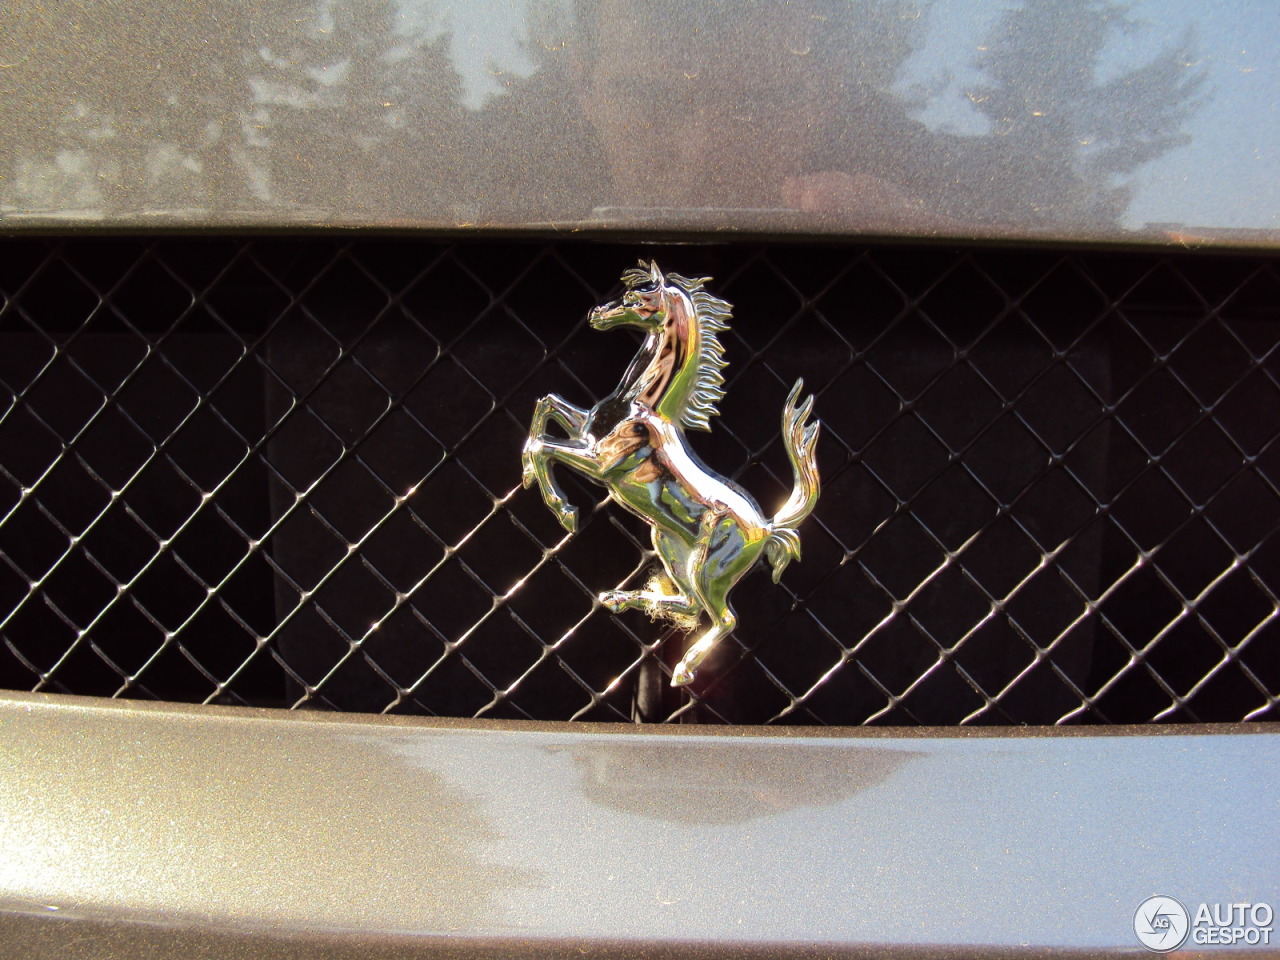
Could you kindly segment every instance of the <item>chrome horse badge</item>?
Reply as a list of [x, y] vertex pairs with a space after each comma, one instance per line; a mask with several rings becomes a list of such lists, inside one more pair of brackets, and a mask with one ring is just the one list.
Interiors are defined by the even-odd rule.
[[[626, 293], [619, 301], [594, 308], [587, 319], [596, 331], [634, 325], [647, 336], [616, 390], [589, 410], [577, 408], [553, 393], [538, 400], [522, 458], [524, 486], [539, 483], [544, 500], [570, 533], [577, 531], [578, 509], [568, 504], [551, 471], [554, 464], [566, 465], [607, 488], [612, 499], [650, 524], [653, 544], [666, 576], [656, 576], [645, 591], [605, 591], [598, 598], [612, 613], [635, 608], [693, 630], [705, 613], [712, 626], [690, 646], [672, 675], [672, 686], [688, 684], [712, 648], [736, 627], [736, 619], [728, 593], [764, 553], [772, 566], [775, 583], [791, 559], [800, 559], [799, 525], [812, 512], [820, 492], [814, 452], [820, 423], [809, 423], [813, 396], [799, 403], [803, 380], [793, 386], [782, 413], [782, 435], [795, 477], [792, 493], [772, 519], [766, 518], [750, 495], [732, 482], [711, 472], [688, 445], [684, 428], [707, 430], [724, 393], [722, 372], [726, 364], [717, 334], [727, 329], [731, 305], [707, 293], [701, 280], [662, 274], [656, 264], [642, 265], [623, 274]], [[567, 441], [544, 433], [550, 419], [559, 423], [570, 433]]]

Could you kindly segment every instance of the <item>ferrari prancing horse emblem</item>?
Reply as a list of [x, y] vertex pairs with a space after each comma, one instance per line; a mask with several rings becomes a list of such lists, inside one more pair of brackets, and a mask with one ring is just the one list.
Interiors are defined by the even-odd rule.
[[[646, 339], [615, 390], [589, 410], [575, 407], [554, 393], [539, 399], [522, 456], [524, 486], [539, 483], [545, 503], [571, 533], [577, 531], [578, 509], [568, 504], [552, 473], [553, 465], [566, 465], [607, 488], [612, 499], [647, 522], [663, 571], [643, 590], [610, 590], [598, 597], [612, 613], [635, 608], [693, 630], [706, 615], [712, 624], [688, 649], [672, 674], [672, 686], [688, 684], [715, 644], [732, 632], [737, 623], [728, 593], [764, 554], [772, 566], [775, 583], [791, 559], [800, 559], [799, 525], [812, 512], [820, 492], [815, 450], [820, 423], [809, 423], [813, 397], [800, 401], [803, 379], [795, 382], [782, 413], [782, 438], [795, 475], [792, 494], [770, 520], [746, 491], [703, 465], [686, 440], [684, 428], [708, 430], [724, 392], [722, 371], [726, 364], [717, 334], [727, 329], [731, 306], [703, 289], [707, 279], [688, 279], [641, 261], [640, 268], [624, 272], [625, 296], [591, 311], [588, 320], [596, 331], [631, 325], [645, 331]], [[567, 429], [569, 439], [548, 436], [544, 431], [552, 419]]]

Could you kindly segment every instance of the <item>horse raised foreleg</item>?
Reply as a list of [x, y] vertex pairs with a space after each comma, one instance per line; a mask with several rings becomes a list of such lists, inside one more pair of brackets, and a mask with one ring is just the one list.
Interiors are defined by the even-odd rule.
[[[560, 423], [570, 435], [570, 440], [581, 440], [587, 422], [590, 415], [589, 411], [572, 405], [555, 393], [544, 396], [537, 401], [529, 432], [529, 442], [545, 439], [547, 424], [552, 421]], [[522, 463], [522, 484], [527, 488], [534, 482], [536, 476], [529, 451], [529, 443], [526, 443]]]
[[531, 435], [541, 437], [545, 432], [547, 423], [554, 420], [562, 424], [573, 437], [580, 437], [590, 415], [589, 411], [571, 404], [555, 393], [541, 397], [537, 403], [531, 425]]
[[552, 473], [552, 467], [558, 463], [571, 467], [596, 482], [603, 482], [600, 467], [586, 444], [569, 441], [560, 441], [532, 438], [525, 444], [524, 453], [530, 470], [540, 486], [544, 501], [570, 533], [576, 533], [579, 513], [577, 508], [568, 504]]

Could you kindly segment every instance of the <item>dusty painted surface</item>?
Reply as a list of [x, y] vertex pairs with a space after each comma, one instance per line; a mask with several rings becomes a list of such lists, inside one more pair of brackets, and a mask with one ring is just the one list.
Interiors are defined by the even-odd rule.
[[0, 215], [7, 230], [60, 228], [365, 226], [383, 228], [621, 231], [663, 234], [724, 232], [1015, 238], [1116, 242], [1274, 244], [1280, 239], [1280, 57], [1280, 19], [1266, 0], [1108, 2], [1104, 0], [879, 0], [857, 4], [826, 0], [771, 4], [675, 0], [637, 5], [619, 0], [483, 3], [466, 0], [297, 0], [268, 4], [221, 0], [192, 3], [12, 0], [0, 36]]
[[1105, 949], [1133, 949], [1132, 912], [1154, 890], [1188, 902], [1280, 899], [1277, 736], [1260, 727], [1168, 728], [1138, 736], [1130, 727], [1099, 735], [1007, 731], [998, 734], [745, 730], [651, 731], [608, 726], [371, 719], [89, 700], [26, 694], [0, 701], [0, 901], [5, 925], [29, 933], [124, 921], [227, 934], [404, 936], [421, 946], [442, 935], [472, 943], [693, 945], [709, 942], [765, 949], [806, 944], [839, 953], [879, 945]]

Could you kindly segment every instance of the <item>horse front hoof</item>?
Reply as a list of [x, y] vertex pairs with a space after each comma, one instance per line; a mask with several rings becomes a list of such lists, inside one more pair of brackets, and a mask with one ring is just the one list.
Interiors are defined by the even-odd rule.
[[575, 507], [570, 507], [560, 512], [559, 517], [562, 526], [571, 534], [576, 534], [578, 528], [579, 510]]
[[679, 687], [687, 685], [695, 679], [695, 672], [682, 662], [675, 669], [671, 678], [670, 685], [673, 687]]

